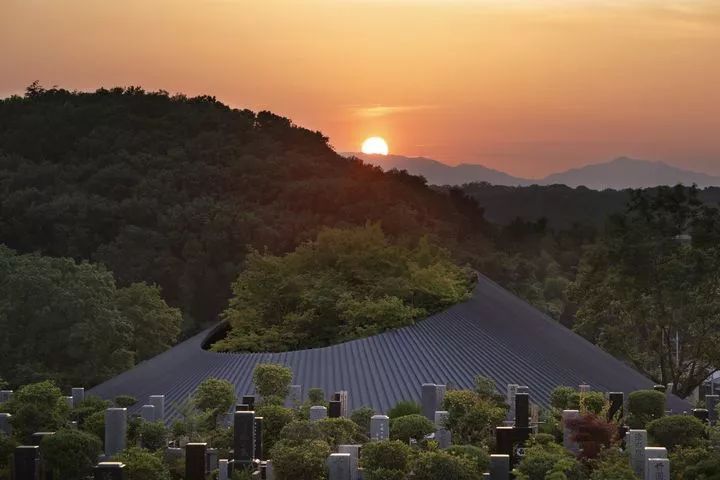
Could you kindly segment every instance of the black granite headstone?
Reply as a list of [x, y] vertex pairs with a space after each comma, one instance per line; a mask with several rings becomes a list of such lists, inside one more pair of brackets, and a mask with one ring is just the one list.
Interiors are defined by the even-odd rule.
[[236, 470], [242, 466], [248, 466], [252, 463], [254, 456], [254, 412], [242, 411], [237, 411], [234, 415], [234, 430], [233, 435], [234, 459]]
[[93, 476], [94, 480], [127, 480], [127, 470], [124, 464], [117, 462], [100, 462], [93, 470]]
[[709, 411], [706, 409], [693, 409], [692, 412], [694, 417], [699, 419], [700, 420], [704, 423], [708, 423], [709, 415]]
[[609, 392], [609, 398], [610, 406], [607, 415], [607, 420], [610, 421], [614, 420], [620, 422], [624, 417], [624, 392]]
[[189, 443], [186, 445], [185, 460], [185, 480], [205, 480], [206, 466], [206, 457], [207, 443]]
[[251, 395], [246, 395], [242, 397], [242, 401], [241, 403], [246, 405], [249, 407], [249, 411], [254, 411], [255, 407], [255, 396]]
[[263, 417], [255, 417], [254, 420], [254, 458], [260, 460], [264, 460], [263, 443]]
[[328, 417], [331, 418], [340, 418], [341, 416], [341, 401], [337, 400], [333, 400], [329, 402], [328, 413]]
[[14, 480], [39, 480], [39, 447], [35, 445], [31, 446], [19, 446], [15, 448], [14, 455]]
[[252, 411], [248, 404], [243, 403], [241, 404], [237, 404], [235, 408], [235, 410], [236, 412], [241, 411]]
[[515, 427], [520, 428], [525, 428], [529, 427], [529, 393], [517, 393], [515, 396]]

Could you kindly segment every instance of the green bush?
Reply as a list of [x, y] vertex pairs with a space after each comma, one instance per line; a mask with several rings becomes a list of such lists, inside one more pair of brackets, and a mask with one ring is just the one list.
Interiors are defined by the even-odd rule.
[[479, 478], [479, 475], [471, 461], [463, 457], [454, 456], [448, 453], [441, 451], [431, 451], [427, 452], [421, 452], [415, 459], [412, 466], [413, 476], [413, 480], [475, 480]]
[[306, 420], [297, 420], [289, 423], [281, 429], [279, 437], [287, 443], [297, 444], [301, 444], [304, 442], [315, 440], [323, 440], [324, 435], [319, 426], [318, 422]]
[[20, 388], [5, 405], [6, 410], [13, 415], [10, 421], [13, 428], [14, 435], [22, 441], [29, 441], [33, 433], [43, 431], [55, 431], [64, 426], [68, 418], [69, 410], [67, 403], [60, 390], [53, 382], [46, 381], [27, 385]]
[[234, 385], [226, 380], [214, 378], [207, 378], [198, 386], [192, 397], [195, 405], [198, 410], [208, 415], [208, 419], [210, 423], [209, 427], [214, 428], [217, 423], [220, 416], [225, 414], [235, 403], [236, 398]]
[[[582, 465], [573, 457], [571, 453], [556, 443], [550, 443], [541, 445], [533, 443], [529, 447], [525, 449], [525, 455], [520, 462], [514, 472], [518, 480], [545, 480], [549, 478], [553, 475], [557, 478], [563, 478], [567, 480], [580, 480], [584, 478]], [[558, 477], [561, 474], [566, 477]]]
[[139, 427], [139, 436], [141, 440], [142, 447], [151, 451], [157, 451], [167, 447], [167, 431], [163, 422], [162, 421], [152, 422], [146, 422], [142, 421]]
[[276, 442], [280, 440], [280, 434], [283, 428], [295, 419], [294, 410], [276, 405], [264, 405], [256, 409], [256, 415], [263, 418], [263, 440], [265, 451], [270, 451]]
[[66, 480], [81, 480], [92, 473], [92, 467], [96, 465], [98, 456], [101, 452], [102, 446], [100, 439], [93, 435], [79, 430], [64, 429], [58, 431], [53, 435], [45, 436], [40, 444], [41, 455], [46, 468], [54, 473], [56, 477]]
[[506, 408], [485, 399], [475, 392], [468, 390], [455, 390], [446, 392], [443, 405], [445, 410], [450, 412], [445, 426], [452, 432], [454, 442], [480, 445], [486, 444], [491, 436], [494, 428], [502, 423], [506, 416]]
[[258, 364], [255, 368], [253, 374], [253, 380], [257, 393], [262, 396], [264, 401], [268, 397], [276, 397], [284, 399], [288, 396], [290, 385], [292, 381], [292, 370], [287, 366], [276, 364]]
[[448, 454], [467, 459], [473, 465], [475, 470], [479, 475], [488, 470], [490, 462], [490, 457], [487, 450], [473, 445], [453, 445], [445, 450]]
[[367, 437], [361, 433], [360, 428], [353, 422], [349, 419], [343, 418], [326, 418], [317, 422], [325, 441], [335, 450], [339, 444], [350, 444], [363, 443], [367, 441]]
[[705, 433], [705, 426], [703, 422], [693, 416], [685, 415], [674, 415], [664, 417], [651, 421], [647, 426], [648, 433], [655, 442], [671, 451], [678, 447], [690, 447], [697, 446], [702, 443]]
[[163, 462], [160, 456], [162, 452], [154, 453], [135, 447], [131, 447], [118, 455], [117, 459], [126, 465], [128, 480], [171, 480], [169, 468]]
[[408, 415], [419, 414], [422, 412], [421, 407], [417, 402], [411, 401], [398, 401], [396, 405], [389, 409], [387, 414], [390, 419], [394, 419], [400, 417]]
[[566, 386], [558, 386], [551, 392], [550, 399], [551, 406], [559, 410], [577, 409], [578, 407], [577, 403], [573, 404], [573, 400], [578, 393], [575, 388]]
[[368, 443], [362, 448], [360, 462], [365, 471], [370, 472], [376, 472], [381, 469], [388, 471], [408, 472], [409, 463], [411, 452], [411, 448], [406, 444], [400, 441], [394, 440], [389, 441], [381, 441]]
[[[601, 414], [604, 409], [605, 409], [607, 402], [603, 393], [591, 391], [591, 392], [577, 392], [577, 401], [578, 409], [583, 413], [589, 413], [597, 415]], [[576, 400], [573, 396], [571, 403]]]
[[712, 465], [712, 461], [720, 463], [720, 451], [704, 447], [679, 447], [669, 453], [669, 457], [671, 462], [671, 476], [672, 480], [720, 480], [720, 465], [715, 472], [715, 476], [710, 475], [705, 477], [699, 475], [698, 466], [704, 467], [703, 462], [709, 459], [711, 460], [710, 465]]
[[301, 444], [297, 444], [281, 440], [275, 444], [270, 453], [272, 457], [276, 480], [294, 480], [301, 479], [324, 480], [326, 477], [326, 461], [331, 452], [329, 445], [325, 442], [320, 440], [315, 440], [307, 441]]
[[96, 411], [86, 418], [81, 427], [81, 430], [92, 434], [104, 441], [105, 423], [105, 410], [101, 411]]
[[350, 419], [358, 425], [362, 433], [369, 436], [371, 419], [375, 412], [371, 407], [364, 406], [351, 412]]
[[136, 404], [138, 400], [134, 397], [129, 395], [120, 395], [114, 398], [114, 402], [115, 406], [121, 408], [128, 408]]
[[86, 395], [84, 399], [80, 404], [75, 406], [71, 411], [71, 418], [79, 423], [77, 424], [82, 427], [85, 420], [92, 415], [98, 412], [103, 412], [111, 406], [111, 402], [104, 400], [99, 397], [91, 395]]
[[608, 449], [602, 453], [596, 461], [592, 464], [593, 470], [589, 480], [638, 480], [630, 464], [628, 455], [613, 449]]
[[311, 406], [319, 406], [326, 405], [325, 394], [324, 390], [320, 388], [310, 388], [308, 392], [308, 400], [311, 404]]
[[423, 440], [425, 436], [435, 431], [435, 424], [422, 415], [418, 414], [411, 414], [395, 418], [390, 421], [390, 437], [394, 440], [400, 440], [406, 443], [413, 439], [419, 442]]
[[632, 428], [645, 428], [648, 423], [656, 419], [663, 417], [665, 413], [665, 403], [666, 399], [665, 394], [654, 390], [641, 390], [630, 393], [628, 400], [628, 425]]

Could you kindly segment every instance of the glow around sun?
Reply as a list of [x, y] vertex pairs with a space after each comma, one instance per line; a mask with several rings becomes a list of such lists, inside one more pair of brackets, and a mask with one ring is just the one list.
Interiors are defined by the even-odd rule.
[[366, 154], [371, 154], [388, 155], [389, 151], [388, 145], [386, 141], [381, 137], [370, 137], [365, 140], [362, 145], [361, 151]]

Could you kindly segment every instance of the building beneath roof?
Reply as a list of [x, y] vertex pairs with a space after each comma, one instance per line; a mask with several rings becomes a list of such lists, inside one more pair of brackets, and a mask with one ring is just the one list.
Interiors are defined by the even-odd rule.
[[[293, 383], [302, 385], [304, 392], [313, 387], [323, 388], [328, 393], [344, 390], [349, 392], [350, 409], [369, 405], [379, 412], [385, 412], [399, 400], [408, 399], [420, 400], [422, 383], [447, 384], [448, 388], [472, 388], [476, 375], [483, 375], [495, 381], [499, 391], [504, 393], [508, 384], [529, 385], [532, 401], [542, 406], [548, 406], [551, 391], [558, 385], [576, 386], [586, 384], [596, 391], [629, 392], [653, 387], [653, 381], [568, 329], [485, 277], [481, 276], [471, 299], [432, 316], [412, 326], [328, 347], [280, 353], [213, 353], [202, 348], [211, 331], [204, 332], [149, 360], [91, 389], [89, 393], [109, 399], [124, 393], [138, 398], [137, 409], [146, 403], [150, 395], [165, 394], [167, 409], [166, 422], [177, 416], [175, 406], [190, 396], [203, 380], [210, 377], [226, 379], [234, 384], [238, 397], [253, 392], [252, 373], [257, 363], [280, 363], [291, 367], [294, 373]], [[667, 407], [677, 413], [691, 410], [690, 403], [669, 394]]]

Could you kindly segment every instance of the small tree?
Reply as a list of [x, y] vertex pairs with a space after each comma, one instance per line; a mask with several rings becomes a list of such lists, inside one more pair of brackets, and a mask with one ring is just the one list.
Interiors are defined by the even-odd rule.
[[55, 431], [64, 425], [67, 420], [69, 409], [66, 402], [61, 393], [60, 389], [56, 387], [54, 383], [49, 381], [26, 385], [20, 388], [6, 405], [7, 410], [13, 414], [11, 421], [16, 437], [24, 441], [28, 441], [33, 433], [40, 431]]
[[390, 429], [390, 435], [392, 440], [399, 440], [408, 443], [410, 439], [414, 439], [419, 442], [423, 440], [425, 436], [435, 431], [435, 424], [422, 415], [418, 414], [411, 414], [395, 418], [391, 420]]
[[129, 395], [120, 395], [114, 398], [114, 402], [117, 407], [122, 408], [128, 408], [136, 404], [138, 400], [134, 397]]
[[96, 436], [79, 430], [66, 429], [57, 431], [54, 435], [44, 436], [40, 448], [42, 458], [46, 468], [54, 473], [56, 477], [65, 480], [81, 480], [91, 473], [93, 468], [102, 449], [102, 443]]
[[271, 451], [276, 480], [292, 480], [303, 479], [324, 480], [326, 476], [326, 461], [331, 452], [329, 445], [321, 440], [314, 440], [298, 443], [281, 440], [275, 444]]
[[293, 421], [295, 417], [293, 410], [277, 405], [263, 405], [256, 410], [256, 415], [263, 418], [263, 439], [264, 447], [268, 452], [272, 449], [276, 442], [280, 440], [280, 433], [284, 427]]
[[214, 378], [206, 378], [198, 387], [193, 396], [193, 401], [196, 407], [202, 412], [208, 415], [211, 429], [217, 424], [219, 417], [227, 412], [233, 405], [235, 401], [235, 390], [232, 384], [225, 380]]
[[665, 413], [665, 394], [654, 390], [640, 390], [630, 393], [628, 400], [628, 423], [631, 428], [644, 428], [650, 422], [656, 419], [663, 417]]
[[389, 409], [387, 414], [390, 419], [394, 419], [403, 416], [417, 414], [421, 414], [421, 406], [417, 402], [411, 401], [407, 401], [403, 400], [396, 403], [393, 407]]
[[416, 457], [412, 467], [414, 480], [474, 480], [479, 477], [472, 462], [463, 457], [454, 456], [448, 453], [441, 451], [431, 451], [427, 452], [422, 452]]
[[369, 436], [370, 430], [370, 425], [372, 416], [375, 415], [375, 411], [370, 407], [364, 406], [351, 412], [350, 419], [360, 427], [362, 433]]
[[339, 445], [353, 443], [363, 443], [367, 441], [367, 437], [361, 433], [360, 429], [355, 423], [348, 419], [344, 418], [326, 418], [317, 422], [325, 440], [334, 450]]
[[675, 415], [664, 417], [654, 420], [647, 425], [647, 431], [655, 442], [671, 451], [678, 447], [693, 447], [701, 444], [705, 435], [705, 426], [703, 422], [693, 416], [686, 416]]
[[581, 446], [581, 458], [588, 459], [593, 459], [597, 457], [603, 449], [609, 448], [613, 443], [617, 436], [617, 426], [592, 413], [588, 413], [567, 422], [567, 427], [572, 431], [571, 439], [576, 442]]
[[325, 394], [324, 390], [320, 388], [314, 387], [316, 388], [310, 388], [308, 392], [308, 400], [312, 406], [319, 405], [326, 405]]
[[139, 434], [141, 441], [142, 447], [151, 451], [157, 451], [167, 447], [167, 431], [163, 422], [161, 420], [156, 422], [141, 422], [139, 429]]
[[154, 454], [142, 449], [135, 447], [131, 447], [118, 455], [117, 460], [125, 464], [128, 472], [128, 480], [170, 480], [171, 478], [169, 469], [163, 462], [159, 454]]
[[445, 450], [448, 453], [455, 456], [462, 457], [470, 461], [474, 466], [475, 470], [479, 476], [489, 468], [490, 462], [490, 457], [487, 450], [473, 445], [453, 445]]
[[402, 479], [409, 469], [411, 450], [409, 446], [401, 441], [394, 440], [392, 441], [386, 441], [372, 442], [365, 445], [361, 452], [360, 462], [369, 480], [378, 480], [393, 479], [397, 478]]
[[253, 375], [253, 380], [257, 393], [260, 394], [265, 402], [272, 400], [282, 402], [287, 397], [292, 379], [292, 370], [287, 366], [276, 364], [258, 364], [255, 368]]

